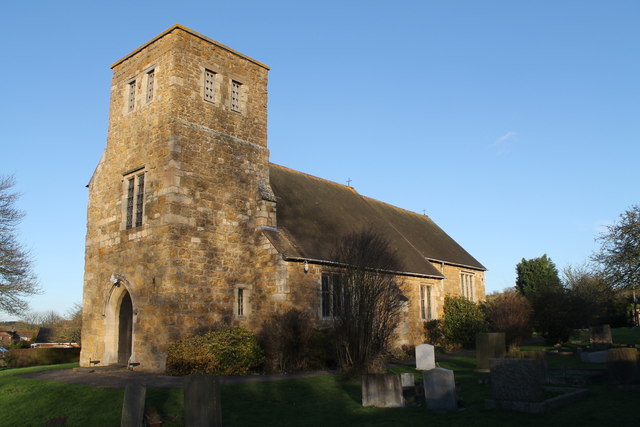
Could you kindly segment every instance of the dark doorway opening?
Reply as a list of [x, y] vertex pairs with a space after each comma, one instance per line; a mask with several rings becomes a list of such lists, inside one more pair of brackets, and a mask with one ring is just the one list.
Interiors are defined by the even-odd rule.
[[128, 365], [132, 351], [132, 333], [133, 315], [132, 302], [129, 293], [125, 292], [121, 301], [118, 319], [118, 364]]

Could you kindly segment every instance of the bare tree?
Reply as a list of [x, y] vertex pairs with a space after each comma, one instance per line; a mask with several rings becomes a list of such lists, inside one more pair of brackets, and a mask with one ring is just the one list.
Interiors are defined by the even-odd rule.
[[13, 177], [0, 177], [0, 311], [15, 315], [25, 311], [28, 306], [25, 298], [39, 292], [39, 290], [35, 276], [32, 270], [32, 262], [29, 252], [17, 241], [16, 229], [24, 214], [14, 206], [19, 194], [10, 191], [15, 183]]
[[600, 250], [593, 255], [592, 259], [599, 264], [605, 277], [614, 287], [624, 289], [636, 289], [640, 281], [640, 205], [635, 205], [620, 215], [618, 222], [607, 226], [605, 231], [598, 238], [601, 244]]
[[375, 231], [370, 230], [348, 235], [342, 239], [332, 258], [345, 268], [340, 269], [340, 282], [334, 284], [334, 296], [335, 335], [339, 368], [346, 375], [375, 371], [381, 368], [384, 355], [389, 346], [394, 332], [399, 322], [401, 310], [407, 299], [402, 293], [396, 273], [403, 270], [400, 261], [390, 247], [388, 240]]

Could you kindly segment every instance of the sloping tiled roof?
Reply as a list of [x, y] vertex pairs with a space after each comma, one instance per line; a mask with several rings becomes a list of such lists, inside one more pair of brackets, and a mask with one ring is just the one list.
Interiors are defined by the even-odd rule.
[[277, 229], [266, 228], [264, 232], [280, 253], [287, 259], [310, 260], [332, 263], [331, 253], [340, 238], [351, 233], [373, 228], [385, 236], [404, 264], [404, 273], [419, 276], [444, 277], [426, 258], [482, 270], [486, 269], [426, 216], [411, 212], [359, 195], [353, 188], [315, 177], [280, 166], [270, 164], [270, 183], [277, 202]]

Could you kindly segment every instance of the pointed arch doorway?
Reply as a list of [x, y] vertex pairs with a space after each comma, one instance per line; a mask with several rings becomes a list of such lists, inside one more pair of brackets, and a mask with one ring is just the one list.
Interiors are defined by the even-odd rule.
[[133, 310], [132, 301], [129, 292], [125, 291], [121, 299], [119, 306], [117, 318], [118, 322], [118, 336], [117, 341], [118, 345], [117, 358], [117, 364], [128, 365], [132, 352], [133, 319]]

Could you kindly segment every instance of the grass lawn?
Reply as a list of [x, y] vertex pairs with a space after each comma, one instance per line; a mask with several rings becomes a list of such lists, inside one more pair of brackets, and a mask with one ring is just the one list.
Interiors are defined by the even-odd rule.
[[[475, 360], [473, 354], [453, 357], [442, 362], [441, 366], [454, 370], [456, 379], [461, 388], [460, 395], [466, 410], [450, 414], [438, 415], [428, 413], [421, 407], [395, 409], [365, 408], [361, 406], [360, 382], [356, 381], [343, 382], [334, 376], [323, 376], [271, 382], [228, 385], [222, 387], [223, 422], [227, 426], [423, 426], [440, 424], [448, 426], [512, 426], [623, 425], [636, 425], [638, 419], [636, 413], [640, 399], [640, 394], [608, 390], [603, 386], [593, 386], [591, 395], [584, 400], [544, 415], [532, 415], [484, 410], [484, 399], [490, 394], [489, 385], [479, 384], [477, 379], [486, 375], [474, 372]], [[75, 364], [6, 370], [0, 372], [0, 425], [17, 426], [66, 425], [71, 426], [118, 426], [124, 389], [108, 389], [24, 378], [20, 374], [39, 370], [69, 368]], [[183, 400], [182, 389], [150, 388], [147, 392], [147, 408], [154, 407], [163, 416], [163, 427], [183, 425]], [[579, 363], [570, 356], [550, 356], [550, 364]], [[391, 369], [397, 372], [416, 372], [407, 367], [397, 366]]]

